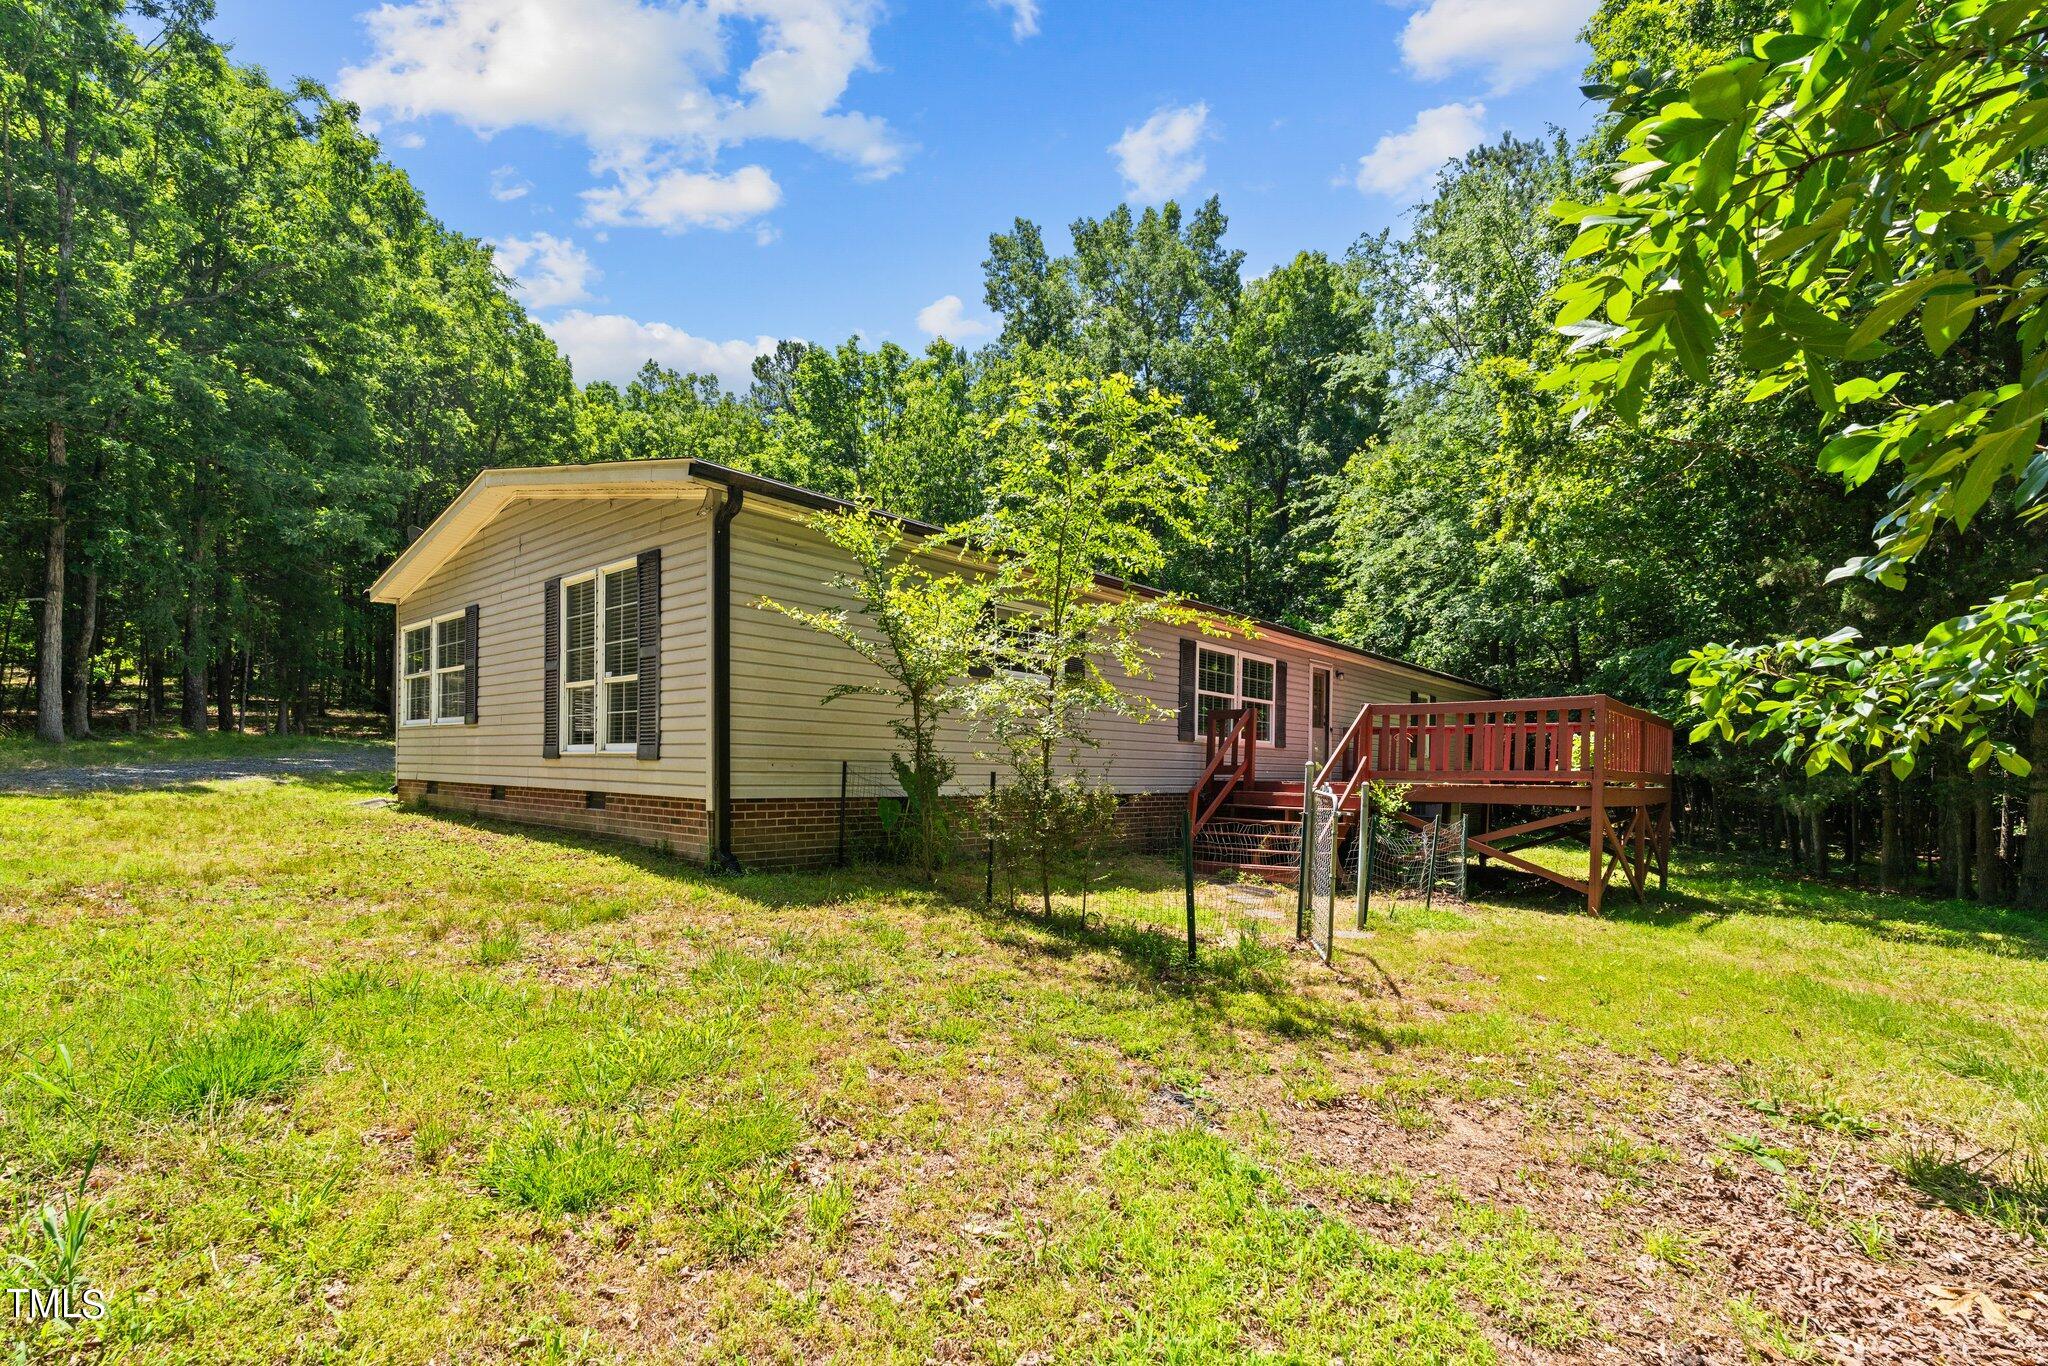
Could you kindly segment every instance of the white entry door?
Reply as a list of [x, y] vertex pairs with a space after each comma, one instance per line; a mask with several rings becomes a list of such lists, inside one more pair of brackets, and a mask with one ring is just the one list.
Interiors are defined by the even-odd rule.
[[1333, 676], [1330, 670], [1321, 666], [1311, 666], [1311, 731], [1316, 763], [1327, 764], [1332, 743], [1333, 705]]

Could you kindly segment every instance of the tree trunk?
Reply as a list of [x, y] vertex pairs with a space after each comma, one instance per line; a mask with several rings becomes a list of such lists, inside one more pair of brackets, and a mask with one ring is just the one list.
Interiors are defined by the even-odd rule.
[[78, 624], [72, 647], [68, 728], [72, 738], [91, 738], [92, 673], [98, 610], [98, 571], [89, 561], [82, 576]]
[[1809, 829], [1808, 848], [1811, 869], [1817, 875], [1824, 878], [1830, 874], [1830, 853], [1824, 807], [1817, 803], [1809, 807], [1808, 824]]
[[1970, 892], [1970, 839], [1971, 827], [1967, 799], [1959, 791], [1951, 801], [1944, 819], [1949, 831], [1948, 845], [1951, 862], [1949, 884], [1952, 897], [1958, 900], [1968, 899]]
[[188, 596], [181, 675], [181, 721], [186, 730], [200, 733], [207, 729], [206, 666], [205, 610], [197, 585]]
[[45, 569], [37, 684], [37, 736], [42, 742], [60, 744], [65, 740], [63, 708], [63, 626], [67, 529], [65, 469], [67, 462], [66, 431], [62, 423], [51, 422], [47, 429], [49, 469], [46, 486], [48, 521], [44, 543]]
[[214, 670], [217, 729], [224, 733], [233, 731], [236, 727], [235, 698], [234, 691], [237, 675], [235, 653], [231, 648], [218, 661]]
[[1845, 854], [1848, 878], [1853, 885], [1860, 885], [1862, 849], [1860, 814], [1860, 801], [1853, 795], [1846, 808], [1847, 821]]
[[2022, 907], [2037, 912], [2048, 912], [2048, 708], [2038, 708], [2031, 721], [2029, 752], [2032, 767], [2027, 779], [2026, 833], [2023, 843], [2017, 900]]
[[1995, 803], [1995, 796], [1989, 783], [1980, 778], [1975, 788], [1973, 806], [1975, 833], [1975, 893], [1980, 902], [1995, 903], [2004, 900], [2004, 870], [1999, 858]]
[[1902, 838], [1901, 788], [1898, 780], [1888, 767], [1880, 771], [1880, 842], [1879, 863], [1880, 887], [1886, 891], [1898, 891], [1905, 882], [1907, 860]]

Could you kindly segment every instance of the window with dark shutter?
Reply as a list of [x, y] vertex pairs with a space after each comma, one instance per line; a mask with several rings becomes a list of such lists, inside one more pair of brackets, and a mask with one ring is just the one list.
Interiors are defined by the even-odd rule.
[[480, 604], [471, 604], [465, 610], [467, 647], [467, 690], [465, 724], [478, 724], [479, 714], [480, 675], [477, 667], [479, 652]]
[[542, 754], [544, 758], [558, 758], [560, 754], [561, 597], [561, 579], [555, 576], [544, 583], [543, 630], [543, 670]]
[[636, 757], [643, 760], [658, 759], [660, 754], [661, 551], [657, 548], [641, 551], [638, 557], [638, 669]]
[[1274, 708], [1273, 733], [1273, 745], [1284, 748], [1287, 743], [1288, 691], [1288, 666], [1284, 660], [1276, 663], [1276, 700]]
[[1179, 643], [1178, 711], [1177, 723], [1178, 738], [1183, 741], [1193, 741], [1196, 737], [1196, 641], [1183, 638]]

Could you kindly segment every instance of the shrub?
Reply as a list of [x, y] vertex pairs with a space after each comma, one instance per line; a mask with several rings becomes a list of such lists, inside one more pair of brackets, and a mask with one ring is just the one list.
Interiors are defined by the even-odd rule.
[[137, 1109], [189, 1114], [242, 1101], [268, 1099], [285, 1094], [297, 1084], [308, 1065], [306, 1032], [298, 1022], [266, 1012], [241, 1017], [220, 1030], [192, 1038], [175, 1048], [168, 1062], [143, 1082]]
[[611, 1134], [582, 1122], [567, 1131], [553, 1120], [535, 1120], [490, 1145], [478, 1174], [482, 1185], [507, 1204], [530, 1209], [545, 1216], [580, 1213], [605, 1205], [641, 1180], [645, 1164], [626, 1149]]

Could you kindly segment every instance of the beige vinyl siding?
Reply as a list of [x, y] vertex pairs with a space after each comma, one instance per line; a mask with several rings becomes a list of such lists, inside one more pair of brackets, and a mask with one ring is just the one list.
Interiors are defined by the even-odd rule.
[[[851, 566], [819, 533], [800, 522], [750, 502], [734, 522], [732, 646], [732, 756], [735, 799], [835, 795], [841, 760], [882, 764], [898, 746], [889, 725], [896, 711], [887, 698], [854, 696], [824, 703], [826, 693], [837, 684], [887, 684], [879, 673], [845, 647], [759, 604], [763, 597], [815, 611], [854, 608], [853, 597], [827, 587], [830, 578]], [[1192, 629], [1147, 627], [1141, 641], [1153, 652], [1149, 677], [1126, 678], [1114, 667], [1110, 675], [1122, 688], [1149, 699], [1161, 713], [1148, 723], [1106, 716], [1094, 726], [1100, 745], [1081, 760], [1120, 792], [1185, 791], [1203, 767], [1203, 743], [1178, 739], [1178, 644]], [[1285, 746], [1260, 746], [1261, 776], [1298, 779], [1311, 754], [1309, 665], [1320, 660], [1335, 670], [1333, 745], [1365, 701], [1407, 701], [1415, 688], [1442, 696], [1481, 696], [1480, 692], [1286, 636], [1269, 634], [1252, 641], [1220, 640], [1287, 665]], [[980, 787], [993, 764], [976, 756], [977, 739], [957, 722], [947, 728], [943, 747], [959, 768], [959, 787]]]
[[[888, 698], [855, 695], [825, 703], [825, 694], [838, 685], [888, 685], [885, 677], [845, 646], [761, 604], [764, 598], [807, 611], [855, 610], [853, 594], [829, 587], [830, 579], [854, 567], [821, 533], [772, 505], [765, 510], [750, 500], [732, 522], [731, 713], [732, 796], [736, 799], [837, 795], [841, 761], [883, 765], [898, 747], [891, 725], [898, 711]], [[971, 772], [978, 767], [982, 784], [990, 765], [975, 758], [974, 744], [962, 725], [948, 727], [943, 748], [961, 769], [960, 784], [972, 785]]]
[[[399, 778], [640, 793], [702, 799], [708, 796], [709, 521], [707, 501], [700, 489], [679, 498], [522, 498], [511, 504], [396, 607], [396, 628], [479, 603], [479, 719], [476, 725], [397, 725], [396, 773]], [[543, 597], [546, 580], [621, 561], [655, 546], [662, 550], [661, 754], [659, 760], [639, 760], [630, 752], [542, 758]]]

